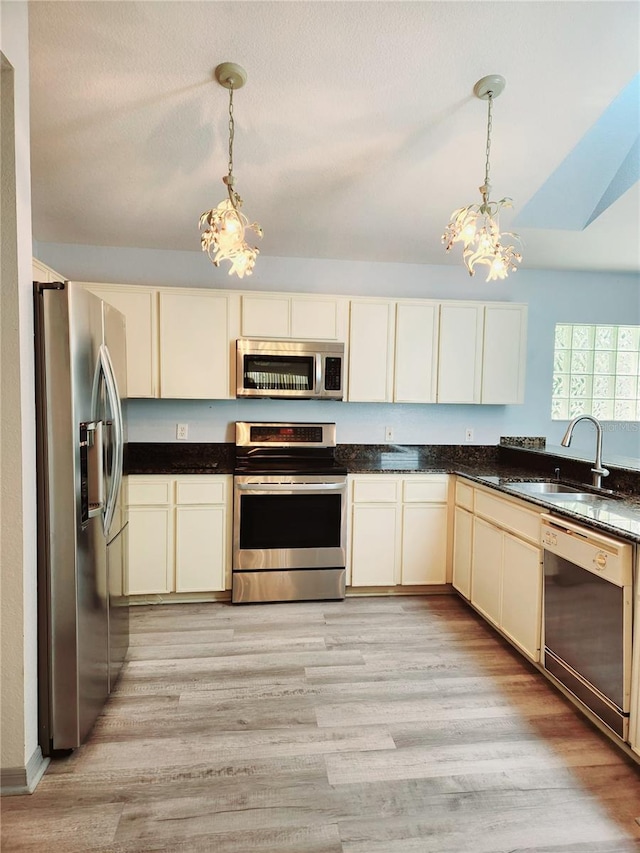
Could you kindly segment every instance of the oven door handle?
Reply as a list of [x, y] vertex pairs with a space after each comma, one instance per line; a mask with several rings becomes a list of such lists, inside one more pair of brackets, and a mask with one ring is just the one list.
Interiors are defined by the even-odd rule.
[[346, 489], [346, 483], [275, 483], [266, 484], [256, 483], [254, 484], [236, 484], [235, 488], [242, 491], [250, 491], [267, 493], [277, 491], [293, 491], [297, 492], [312, 491], [314, 492]]

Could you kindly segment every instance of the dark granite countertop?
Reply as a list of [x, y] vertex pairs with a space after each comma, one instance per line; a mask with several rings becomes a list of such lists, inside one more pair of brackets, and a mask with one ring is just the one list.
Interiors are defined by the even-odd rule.
[[[591, 479], [591, 462], [567, 459], [550, 452], [529, 453], [527, 448], [507, 446], [450, 445], [353, 445], [337, 445], [336, 456], [351, 474], [376, 474], [439, 473], [456, 474], [489, 488], [545, 508], [550, 513], [584, 523], [590, 527], [640, 543], [640, 472], [607, 464], [611, 472], [605, 483], [616, 494], [589, 504], [564, 499], [560, 505], [542, 496], [523, 494], [509, 488], [510, 482], [531, 479], [554, 479], [556, 469], [560, 467], [560, 480], [578, 485], [589, 483]], [[234, 469], [236, 447], [231, 443], [129, 443], [125, 453], [125, 472], [131, 474], [232, 474]]]
[[124, 462], [125, 474], [233, 474], [235, 462], [235, 445], [231, 443], [214, 443], [176, 442], [174, 443], [129, 443], [125, 448]]

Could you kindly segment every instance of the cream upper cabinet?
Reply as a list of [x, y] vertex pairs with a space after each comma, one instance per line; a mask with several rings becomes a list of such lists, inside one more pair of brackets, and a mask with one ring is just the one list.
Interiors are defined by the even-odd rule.
[[437, 401], [443, 403], [516, 404], [523, 402], [525, 381], [527, 305], [506, 303], [467, 303], [447, 302], [441, 304], [440, 311], [438, 380]]
[[61, 275], [54, 270], [35, 258], [32, 258], [32, 275], [33, 281], [44, 283], [49, 283], [59, 281], [65, 281], [65, 277]]
[[159, 299], [160, 343], [160, 396], [164, 398], [203, 399], [227, 399], [236, 395], [230, 377], [230, 340], [228, 316], [228, 297], [215, 292], [203, 290], [179, 292], [173, 291], [160, 291]]
[[524, 382], [526, 361], [527, 307], [523, 305], [499, 304], [487, 304], [484, 309], [484, 321], [481, 402], [485, 404], [505, 404], [522, 403], [524, 399]]
[[481, 395], [483, 326], [484, 314], [482, 305], [473, 303], [459, 303], [451, 302], [442, 304], [440, 308], [439, 351], [437, 401], [441, 403], [479, 403]]
[[344, 325], [345, 301], [337, 297], [275, 294], [243, 294], [241, 302], [241, 333], [243, 337], [255, 337], [283, 339], [344, 340]]
[[387, 402], [391, 400], [392, 392], [393, 348], [395, 304], [392, 300], [352, 300], [350, 308], [349, 365], [348, 400], [354, 402]]
[[395, 402], [406, 403], [432, 403], [436, 401], [438, 344], [439, 307], [437, 303], [419, 302], [398, 302], [396, 307], [395, 330], [395, 353], [393, 398]]
[[111, 285], [91, 283], [82, 283], [85, 287], [102, 298], [106, 302], [114, 307], [124, 315], [126, 324], [127, 376], [127, 395], [132, 398], [151, 398], [159, 396], [158, 365], [157, 298], [157, 291], [151, 288], [128, 285]]

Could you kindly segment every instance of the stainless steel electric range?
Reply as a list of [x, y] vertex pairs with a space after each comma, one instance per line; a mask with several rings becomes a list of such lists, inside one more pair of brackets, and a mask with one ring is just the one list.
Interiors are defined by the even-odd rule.
[[335, 460], [336, 428], [334, 423], [258, 423], [236, 422], [236, 466], [234, 479], [233, 554], [232, 603], [343, 599], [345, 592], [347, 470]]

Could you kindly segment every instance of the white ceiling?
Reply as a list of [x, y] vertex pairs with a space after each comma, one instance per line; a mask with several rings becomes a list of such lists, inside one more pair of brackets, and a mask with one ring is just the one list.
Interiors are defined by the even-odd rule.
[[[235, 61], [247, 68], [248, 84], [235, 94], [235, 176], [246, 214], [265, 229], [259, 250], [265, 255], [422, 263], [461, 263], [459, 250], [447, 257], [439, 239], [453, 209], [480, 200], [477, 189], [484, 179], [486, 104], [473, 96], [473, 85], [482, 76], [495, 72], [507, 78], [505, 92], [495, 101], [491, 163], [492, 197], [512, 196], [515, 213], [502, 214], [503, 229], [543, 185], [640, 69], [640, 4], [633, 2], [487, 2], [285, 2], [122, 2], [30, 2], [32, 179], [34, 239], [47, 242], [199, 251], [198, 217], [226, 195], [221, 179], [227, 168], [228, 93], [213, 80], [213, 68], [222, 61]], [[519, 228], [524, 241], [522, 268], [640, 270], [640, 195], [637, 182], [584, 231]], [[586, 183], [599, 173], [596, 159], [580, 179]]]

